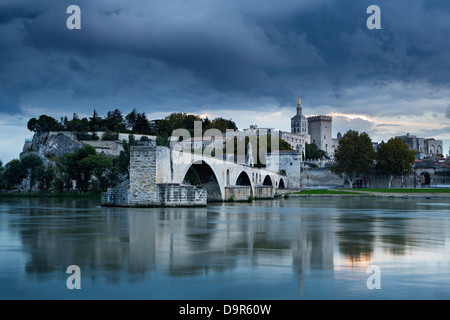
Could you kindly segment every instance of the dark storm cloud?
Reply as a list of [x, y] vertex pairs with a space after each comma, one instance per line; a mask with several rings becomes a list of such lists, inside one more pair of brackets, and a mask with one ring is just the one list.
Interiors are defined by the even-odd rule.
[[[338, 101], [343, 98], [346, 89], [364, 85], [377, 89], [388, 86], [393, 82], [432, 84], [436, 86], [448, 86], [450, 63], [448, 58], [450, 30], [448, 19], [449, 3], [442, 1], [377, 1], [382, 10], [382, 30], [367, 30], [366, 25], [366, 9], [373, 1], [213, 1], [209, 0], [173, 1], [76, 1], [82, 11], [82, 30], [68, 30], [65, 26], [69, 2], [42, 0], [38, 2], [9, 1], [0, 15], [0, 46], [6, 50], [0, 52], [1, 112], [15, 112], [25, 99], [40, 97], [39, 103], [49, 105], [64, 95], [66, 104], [92, 110], [92, 101], [106, 105], [115, 101], [124, 106], [146, 106], [161, 108], [170, 104], [185, 107], [208, 103], [223, 107], [234, 99], [249, 101], [268, 99], [279, 105], [292, 104], [298, 95], [306, 96], [312, 106]], [[47, 92], [57, 92], [52, 100]], [[248, 107], [258, 107], [257, 102]]]

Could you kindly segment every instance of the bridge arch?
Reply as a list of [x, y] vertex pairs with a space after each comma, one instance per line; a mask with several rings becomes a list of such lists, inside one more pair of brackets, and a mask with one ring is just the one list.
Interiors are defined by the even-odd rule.
[[286, 188], [285, 183], [283, 178], [280, 178], [279, 182], [277, 187], [279, 188], [277, 189], [284, 189]]
[[235, 185], [246, 186], [252, 186], [250, 178], [247, 172], [246, 171], [242, 171], [237, 178], [236, 181]]
[[268, 175], [266, 175], [263, 182], [263, 185], [269, 186], [273, 186], [273, 183], [271, 177]]
[[217, 176], [215, 172], [209, 164], [205, 161], [199, 160], [200, 161], [193, 162], [186, 170], [183, 176], [183, 183], [193, 184], [200, 185], [207, 190], [207, 201], [222, 201], [223, 197], [219, 182]]
[[430, 185], [431, 179], [431, 177], [429, 173], [425, 171], [420, 174], [420, 181], [421, 185]]

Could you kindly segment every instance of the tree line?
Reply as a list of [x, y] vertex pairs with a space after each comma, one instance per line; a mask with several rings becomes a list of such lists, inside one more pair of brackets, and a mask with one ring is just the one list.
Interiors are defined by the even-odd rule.
[[0, 189], [10, 189], [22, 184], [23, 180], [27, 178], [28, 184], [28, 188], [27, 192], [31, 192], [33, 187], [37, 186], [42, 193], [47, 193], [51, 190], [60, 193], [67, 192], [73, 188], [72, 181], [76, 181], [75, 187], [79, 193], [83, 193], [87, 191], [100, 191], [116, 185], [119, 180], [119, 174], [121, 171], [121, 166], [118, 160], [96, 152], [95, 148], [89, 145], [85, 145], [73, 153], [68, 153], [61, 156], [50, 159], [45, 159], [38, 154], [34, 152], [23, 154], [19, 159], [15, 159], [3, 166], [0, 160]]
[[48, 115], [42, 115], [38, 118], [31, 118], [26, 125], [29, 130], [37, 133], [53, 131], [67, 131], [79, 133], [96, 132], [100, 131], [116, 133], [128, 133], [170, 137], [175, 129], [182, 128], [187, 129], [193, 136], [194, 132], [194, 121], [201, 121], [203, 131], [214, 128], [219, 130], [224, 134], [228, 128], [236, 131], [237, 127], [234, 121], [219, 117], [211, 120], [208, 118], [201, 118], [197, 115], [184, 113], [173, 113], [162, 119], [149, 120], [145, 112], [139, 113], [135, 108], [128, 114], [124, 116], [119, 109], [108, 111], [105, 117], [99, 116], [98, 112], [94, 109], [92, 116], [81, 118], [74, 112], [70, 121], [67, 116], [61, 117], [59, 121]]
[[415, 151], [410, 149], [408, 145], [399, 137], [390, 139], [386, 142], [382, 141], [375, 152], [371, 139], [367, 133], [360, 133], [356, 131], [350, 130], [339, 140], [338, 146], [335, 152], [335, 164], [330, 168], [333, 172], [342, 176], [346, 179], [352, 188], [356, 178], [362, 175], [369, 175], [372, 169], [376, 168], [385, 172], [387, 177], [387, 184], [390, 189], [393, 177], [411, 173], [413, 169], [413, 165], [415, 161]]

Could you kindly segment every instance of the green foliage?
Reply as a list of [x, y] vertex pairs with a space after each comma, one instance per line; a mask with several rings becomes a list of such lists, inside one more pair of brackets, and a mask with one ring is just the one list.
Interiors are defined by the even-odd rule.
[[93, 115], [93, 116], [89, 118], [89, 130], [92, 131], [102, 131], [103, 129], [103, 122], [102, 118], [98, 115], [97, 111], [94, 108]]
[[221, 117], [217, 117], [219, 118], [216, 118], [211, 121], [207, 118], [206, 117], [203, 121], [203, 125], [204, 131], [208, 130], [209, 129], [217, 129], [223, 133], [226, 133], [227, 128], [228, 129], [237, 130], [237, 127], [234, 121], [225, 119]]
[[55, 131], [59, 131], [63, 128], [62, 127], [55, 119], [49, 116], [45, 115], [40, 115], [39, 119], [33, 118], [30, 119], [27, 124], [27, 128], [31, 131], [38, 133], [44, 132]]
[[37, 183], [40, 189], [41, 189], [46, 193], [49, 191], [52, 185], [53, 181], [55, 177], [56, 171], [53, 165], [51, 164], [43, 164], [36, 168], [36, 172], [35, 174]]
[[349, 182], [352, 188], [354, 180], [358, 175], [369, 173], [373, 166], [375, 155], [372, 142], [368, 134], [364, 132], [360, 134], [359, 132], [350, 130], [339, 140], [339, 144], [336, 150], [335, 155], [336, 164], [331, 168], [334, 173], [345, 175]]
[[113, 168], [113, 162], [111, 158], [102, 154], [97, 154], [95, 148], [89, 145], [85, 145], [73, 153], [64, 155], [58, 158], [56, 166], [57, 166], [59, 172], [58, 177], [54, 182], [55, 189], [59, 191], [71, 188], [71, 181], [75, 179], [77, 188], [80, 193], [89, 190], [91, 178], [94, 176], [98, 183], [97, 188], [102, 190], [117, 183], [117, 178], [118, 170]]
[[70, 180], [76, 180], [77, 188], [79, 192], [84, 192], [88, 190], [89, 185], [89, 181], [92, 173], [92, 169], [83, 165], [80, 165], [80, 162], [91, 155], [97, 154], [95, 148], [89, 145], [85, 145], [79, 149], [74, 153], [64, 155], [60, 157], [59, 163], [62, 164], [58, 167], [63, 168], [62, 173], [66, 187], [70, 188]]
[[103, 134], [102, 139], [104, 141], [114, 141], [118, 140], [120, 134], [109, 131], [107, 131]]
[[154, 134], [155, 130], [154, 126], [152, 126], [145, 113], [138, 113], [134, 108], [125, 118], [125, 124], [128, 131], [131, 132], [139, 134]]
[[317, 159], [321, 159], [325, 156], [328, 160], [329, 157], [327, 156], [325, 151], [318, 149], [317, 145], [314, 143], [310, 144], [306, 143], [305, 146], [305, 153], [306, 159], [312, 160]]
[[170, 147], [170, 142], [169, 137], [166, 132], [164, 132], [157, 136], [156, 141], [156, 145], [159, 146], [163, 146]]
[[98, 190], [105, 190], [108, 186], [111, 179], [111, 175], [108, 175], [108, 170], [112, 168], [112, 159], [102, 154], [91, 154], [86, 157], [80, 160], [77, 165], [83, 171], [84, 171], [90, 180], [91, 175], [95, 176], [99, 184]]
[[90, 134], [86, 132], [77, 132], [75, 135], [78, 140], [83, 141], [98, 141], [99, 139], [98, 135], [95, 133]]
[[196, 171], [191, 167], [190, 167], [184, 178], [184, 183], [191, 184], [189, 185], [199, 186], [202, 184], [198, 175]]
[[401, 138], [390, 138], [386, 143], [383, 141], [380, 143], [376, 154], [377, 168], [382, 170], [386, 172], [389, 177], [388, 187], [390, 187], [391, 182], [393, 177], [407, 173], [412, 173], [412, 166], [415, 160], [415, 151], [410, 149], [408, 145], [403, 142]]
[[16, 159], [15, 159], [7, 163], [2, 171], [2, 181], [6, 189], [7, 189], [14, 186], [19, 185], [26, 176], [26, 172], [24, 171], [23, 171], [20, 160]]
[[118, 109], [113, 110], [115, 111], [110, 111], [108, 112], [106, 117], [103, 121], [103, 126], [108, 130], [112, 132], [126, 132], [126, 127], [121, 111]]
[[22, 156], [20, 161], [20, 165], [23, 171], [26, 172], [26, 175], [29, 179], [30, 184], [29, 191], [30, 192], [31, 192], [31, 188], [35, 185], [36, 181], [36, 177], [37, 169], [40, 166], [44, 163], [41, 157], [36, 153], [31, 152], [33, 153], [28, 153]]
[[4, 169], [3, 164], [1, 160], [0, 163], [0, 192], [1, 190], [5, 185], [5, 179], [3, 173], [4, 175], [5, 167]]
[[[188, 130], [193, 137], [194, 131], [194, 122], [198, 121], [202, 122], [202, 133], [209, 129], [215, 128], [223, 132], [229, 129], [237, 130], [237, 126], [233, 121], [222, 118], [216, 118], [211, 121], [207, 118], [203, 120], [197, 115], [182, 113], [172, 113], [164, 118], [150, 121], [144, 112], [140, 113], [134, 108], [129, 114], [124, 117], [119, 109], [108, 111], [106, 116], [102, 118], [94, 108], [92, 117], [80, 119], [76, 113], [73, 114], [72, 120], [68, 120], [67, 116], [61, 118], [60, 123], [51, 117], [46, 115], [42, 115], [37, 119], [33, 118], [28, 121], [28, 129], [35, 132], [62, 131], [70, 131], [78, 133], [79, 140], [96, 140], [95, 137], [86, 136], [87, 132], [92, 132], [105, 131], [119, 133], [125, 133], [125, 132], [138, 134], [165, 136], [170, 137], [175, 129], [183, 128]], [[110, 140], [114, 140], [114, 136], [108, 135], [106, 139]], [[164, 139], [164, 145], [167, 145]]]
[[73, 115], [73, 119], [70, 121], [66, 121], [65, 124], [65, 131], [80, 132], [78, 133], [90, 131], [89, 130], [89, 122], [87, 118], [85, 118], [79, 119], [77, 114], [75, 112]]
[[135, 138], [134, 135], [129, 135], [129, 137], [128, 141], [124, 140], [123, 141], [123, 151], [121, 151], [117, 159], [116, 160], [116, 165], [120, 173], [129, 175], [130, 155], [130, 148], [131, 146], [135, 146], [139, 145]]

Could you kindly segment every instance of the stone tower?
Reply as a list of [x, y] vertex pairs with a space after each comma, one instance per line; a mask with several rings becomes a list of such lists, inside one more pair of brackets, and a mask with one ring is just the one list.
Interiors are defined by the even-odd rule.
[[309, 133], [311, 137], [311, 143], [315, 143], [318, 148], [330, 154], [334, 153], [332, 147], [334, 143], [332, 137], [332, 116], [327, 116], [322, 115], [316, 116], [308, 117], [308, 121]]
[[302, 108], [300, 102], [300, 97], [298, 100], [297, 112], [295, 116], [291, 118], [291, 133], [297, 134], [300, 135], [307, 135], [308, 133], [308, 121], [306, 117], [302, 114]]

